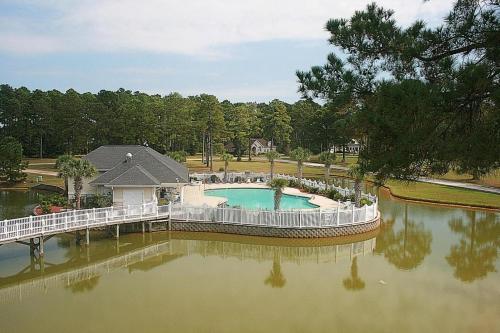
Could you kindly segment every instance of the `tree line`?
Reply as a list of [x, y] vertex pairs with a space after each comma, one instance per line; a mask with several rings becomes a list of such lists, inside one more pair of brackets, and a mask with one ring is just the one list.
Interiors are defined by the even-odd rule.
[[24, 87], [15, 88], [5, 84], [0, 86], [0, 136], [13, 137], [22, 144], [24, 155], [31, 157], [52, 157], [64, 154], [84, 154], [102, 145], [111, 144], [135, 144], [146, 145], [161, 152], [184, 151], [191, 154], [207, 151], [220, 154], [225, 143], [232, 142], [236, 153], [239, 158], [248, 152], [249, 138], [264, 138], [271, 141], [284, 153], [298, 146], [306, 147], [314, 152], [319, 152], [334, 144], [342, 144], [351, 135], [346, 132], [345, 118], [312, 101], [301, 101], [291, 104], [276, 100], [266, 103], [232, 103], [226, 100], [221, 102], [214, 96], [205, 94], [185, 97], [176, 92], [165, 96], [148, 94], [121, 89], [114, 91], [101, 90], [97, 93], [80, 93], [72, 89], [62, 92], [55, 90], [46, 91], [38, 90], [32, 91]]

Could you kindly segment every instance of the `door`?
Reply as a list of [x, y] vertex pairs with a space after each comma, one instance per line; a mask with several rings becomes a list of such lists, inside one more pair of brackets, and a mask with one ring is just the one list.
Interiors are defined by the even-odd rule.
[[126, 207], [130, 206], [130, 209], [129, 214], [138, 214], [140, 213], [140, 209], [143, 203], [143, 189], [124, 189], [123, 192], [123, 205]]

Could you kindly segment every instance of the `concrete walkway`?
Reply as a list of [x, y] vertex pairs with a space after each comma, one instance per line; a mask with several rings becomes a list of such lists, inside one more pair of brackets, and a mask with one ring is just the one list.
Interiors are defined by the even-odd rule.
[[500, 188], [491, 187], [482, 185], [468, 183], [448, 180], [444, 180], [424, 177], [419, 177], [418, 181], [422, 182], [435, 184], [466, 189], [480, 191], [490, 193], [500, 194]]
[[[227, 201], [227, 199], [222, 197], [208, 196], [204, 196], [204, 190], [212, 189], [231, 188], [253, 188], [266, 189], [270, 188], [266, 184], [258, 183], [221, 183], [219, 184], [210, 184], [188, 185], [183, 188], [183, 199], [185, 204], [202, 205], [206, 205], [211, 207], [215, 207]], [[294, 188], [286, 187], [283, 192], [285, 194], [307, 197], [310, 203], [314, 204], [322, 208], [337, 208], [339, 204], [335, 201], [325, 197], [318, 195], [301, 192], [300, 190]]]
[[[498, 194], [500, 194], [500, 188], [491, 187], [482, 185], [468, 183], [456, 181], [446, 180], [425, 177], [421, 177], [416, 181], [422, 182], [453, 187], [484, 192]], [[303, 165], [313, 167], [319, 167], [324, 168], [324, 165], [320, 163], [306, 162]], [[350, 169], [347, 167], [336, 165], [332, 165], [330, 169], [335, 169], [344, 171], [348, 171]], [[278, 162], [296, 164], [297, 161], [280, 159], [275, 161]]]
[[58, 172], [45, 170], [31, 169], [24, 169], [23, 172], [28, 173], [41, 175], [54, 176], [58, 177]]

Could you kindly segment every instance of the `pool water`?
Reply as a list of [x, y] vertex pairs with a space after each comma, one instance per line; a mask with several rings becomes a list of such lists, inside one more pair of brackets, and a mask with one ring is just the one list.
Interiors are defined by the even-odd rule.
[[[240, 207], [250, 209], [259, 209], [274, 210], [274, 190], [270, 189], [260, 189], [248, 188], [244, 189], [238, 188], [233, 188], [231, 189], [220, 189], [206, 190], [205, 195], [209, 196], [224, 197], [228, 199], [227, 204], [232, 207]], [[309, 198], [285, 194], [284, 193], [281, 199], [280, 209], [292, 209], [317, 208], [318, 206], [309, 202]]]

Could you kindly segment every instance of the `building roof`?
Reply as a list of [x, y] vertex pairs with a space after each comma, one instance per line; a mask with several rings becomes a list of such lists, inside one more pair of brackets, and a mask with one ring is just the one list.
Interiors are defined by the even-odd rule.
[[[258, 143], [264, 147], [268, 147], [272, 146], [270, 144], [271, 142], [265, 139], [261, 138], [256, 138], [252, 139], [252, 146], [254, 143]], [[273, 144], [273, 148], [275, 147]]]
[[94, 150], [89, 153], [83, 158], [89, 161], [95, 166], [97, 170], [102, 171], [106, 171], [111, 169], [116, 166], [119, 162], [123, 161], [127, 153], [135, 154], [139, 150], [146, 148], [146, 147], [139, 145], [103, 145]]
[[121, 186], [127, 185], [130, 186], [146, 185], [150, 185], [154, 186], [155, 185], [159, 186], [162, 183], [158, 180], [143, 168], [139, 165], [135, 165], [127, 170], [117, 177], [109, 182], [108, 185]]
[[[85, 158], [95, 165], [97, 169], [105, 172], [94, 180], [89, 184], [96, 185], [125, 186], [151, 186], [169, 183], [188, 183], [188, 169], [182, 164], [168, 157], [163, 155], [148, 147], [138, 146], [102, 146], [88, 154]], [[131, 158], [126, 157], [127, 152], [131, 154]], [[112, 162], [116, 163], [110, 168]]]

